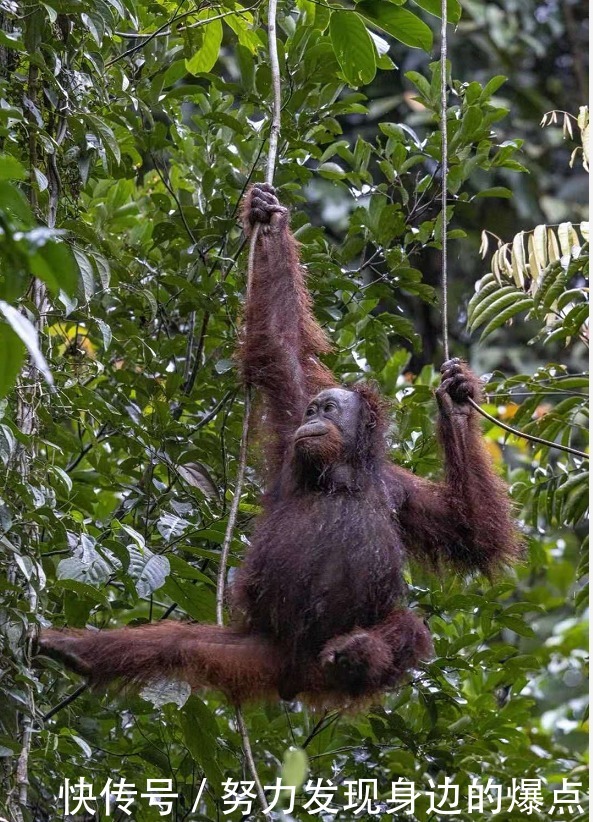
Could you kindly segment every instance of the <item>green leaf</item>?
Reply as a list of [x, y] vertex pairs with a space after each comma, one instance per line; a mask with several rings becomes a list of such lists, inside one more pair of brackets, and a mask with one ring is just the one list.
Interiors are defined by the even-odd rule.
[[533, 629], [522, 620], [516, 617], [505, 615], [507, 614], [502, 614], [497, 619], [498, 622], [521, 636], [527, 637], [531, 637], [535, 636]]
[[385, 312], [379, 318], [383, 325], [388, 328], [390, 334], [395, 334], [411, 342], [414, 351], [418, 351], [420, 347], [420, 340], [418, 335], [415, 330], [414, 325], [411, 320], [405, 317], [399, 316]]
[[411, 81], [416, 87], [425, 101], [429, 103], [433, 102], [432, 97], [431, 86], [428, 80], [421, 74], [415, 71], [409, 71], [405, 73], [405, 77]]
[[34, 173], [39, 191], [41, 192], [45, 191], [48, 187], [49, 183], [48, 179], [44, 173], [39, 170], [40, 169], [34, 168]]
[[518, 314], [528, 310], [533, 307], [533, 303], [530, 297], [525, 297], [517, 299], [510, 305], [503, 310], [498, 309], [498, 313], [493, 317], [481, 334], [480, 341], [484, 340], [493, 331], [498, 328], [503, 326], [507, 321]]
[[94, 10], [81, 14], [81, 19], [86, 28], [87, 28], [98, 46], [100, 47], [105, 33], [105, 28], [104, 21], [101, 15], [93, 9]]
[[221, 20], [217, 19], [205, 24], [201, 27], [202, 35], [202, 45], [191, 58], [184, 62], [188, 72], [194, 75], [204, 72], [210, 72], [214, 66], [218, 58], [222, 41], [223, 28]]
[[25, 169], [19, 161], [11, 155], [7, 154], [0, 154], [0, 180], [23, 180], [27, 178], [27, 173]]
[[309, 772], [309, 759], [305, 750], [299, 747], [290, 747], [284, 752], [281, 776], [282, 784], [288, 786], [293, 786], [298, 790], [303, 784]]
[[219, 494], [218, 489], [208, 469], [200, 462], [194, 461], [175, 467], [179, 475], [188, 485], [197, 488], [209, 499], [218, 498]]
[[[560, 276], [561, 279], [564, 273], [558, 261], [552, 260], [540, 273], [532, 288], [534, 303], [537, 308], [544, 299], [549, 307], [548, 294], [557, 281]], [[538, 246], [534, 241], [534, 250], [537, 256]], [[547, 260], [547, 248], [544, 253]], [[540, 258], [537, 258], [538, 263]]]
[[477, 193], [472, 199], [483, 198], [495, 198], [495, 197], [508, 199], [512, 197], [512, 191], [505, 187], [500, 186], [490, 187], [491, 188], [484, 189]]
[[503, 75], [497, 75], [488, 81], [484, 87], [478, 101], [483, 102], [487, 100], [509, 79]]
[[187, 701], [182, 711], [182, 725], [185, 742], [193, 760], [202, 768], [208, 779], [215, 783], [220, 783], [222, 776], [221, 770], [217, 760], [219, 745], [218, 741], [219, 731], [216, 716], [204, 702], [196, 695], [192, 695]]
[[332, 45], [341, 69], [349, 85], [353, 86], [366, 85], [372, 81], [376, 73], [375, 50], [372, 40], [361, 17], [356, 12], [344, 11], [334, 11], [331, 16], [329, 28]]
[[241, 14], [232, 14], [225, 17], [224, 21], [236, 35], [240, 46], [252, 55], [255, 55], [262, 48], [263, 44], [258, 35], [259, 29], [253, 24], [253, 15], [243, 10]]
[[0, 212], [6, 212], [11, 218], [15, 218], [21, 221], [24, 227], [30, 227], [34, 225], [34, 218], [32, 212], [26, 199], [22, 192], [8, 182], [0, 180]]
[[95, 252], [93, 256], [93, 261], [97, 270], [102, 287], [105, 291], [109, 288], [110, 280], [110, 267], [106, 258], [100, 254]]
[[73, 483], [71, 478], [60, 466], [54, 465], [50, 467], [50, 471], [56, 475], [61, 481], [65, 487], [68, 493], [70, 493], [73, 487]]
[[58, 565], [57, 572], [57, 578], [60, 580], [71, 580], [96, 587], [106, 582], [114, 571], [114, 566], [97, 551], [86, 549], [84, 554], [66, 558], [61, 560]]
[[462, 144], [466, 144], [475, 142], [482, 126], [483, 118], [482, 112], [479, 106], [469, 106], [463, 115], [460, 128], [452, 141], [452, 146], [457, 141]]
[[113, 524], [114, 530], [122, 530], [130, 536], [134, 541], [138, 547], [140, 551], [145, 551], [145, 540], [143, 536], [137, 531], [133, 528], [127, 524], [119, 521], [120, 520], [115, 520]]
[[121, 153], [119, 144], [112, 129], [104, 120], [97, 116], [90, 114], [83, 115], [95, 129], [102, 142], [110, 151], [116, 163], [119, 165], [121, 158]]
[[341, 180], [345, 178], [346, 173], [337, 163], [327, 162], [319, 165], [317, 170], [320, 176], [324, 177], [327, 179]]
[[165, 88], [174, 85], [186, 76], [187, 72], [185, 61], [181, 59], [173, 62], [168, 68], [164, 74], [163, 79], [163, 88]]
[[168, 559], [164, 556], [152, 553], [146, 546], [142, 551], [130, 546], [128, 550], [130, 559], [128, 570], [129, 575], [134, 579], [137, 592], [140, 597], [145, 597], [162, 587], [170, 573], [170, 565]]
[[14, 386], [17, 376], [23, 364], [26, 349], [21, 339], [9, 325], [4, 322], [0, 322], [0, 398], [5, 397]]
[[85, 582], [72, 578], [65, 578], [57, 578], [53, 584], [57, 590], [62, 590], [71, 592], [77, 595], [77, 597], [88, 599], [97, 604], [104, 605], [108, 605], [108, 597], [104, 591], [93, 586]]
[[505, 308], [514, 301], [521, 298], [525, 295], [512, 285], [501, 287], [499, 286], [494, 290], [483, 291], [477, 292], [481, 299], [475, 303], [470, 328], [472, 330], [485, 322], [487, 322], [499, 311]]
[[[428, 12], [428, 13], [441, 19], [442, 17], [442, 5], [441, 0], [412, 0], [416, 5]], [[462, 9], [458, 0], [447, 0], [447, 21], [454, 24], [458, 23], [461, 17]]]
[[182, 610], [192, 618], [199, 621], [207, 621], [211, 620], [215, 605], [215, 598], [213, 593], [204, 586], [169, 575], [160, 593], [171, 598], [171, 600], [177, 602]]
[[20, 35], [17, 32], [0, 30], [0, 46], [23, 52], [25, 48]]
[[[76, 293], [78, 281], [78, 273], [76, 264], [70, 247], [64, 242], [54, 240], [47, 243], [39, 249], [36, 257], [41, 259], [46, 266], [46, 271], [51, 273], [52, 280], [56, 283], [58, 288], [53, 290], [62, 290], [71, 297]], [[35, 258], [31, 259], [31, 269], [35, 270]]]
[[500, 285], [492, 273], [491, 273], [482, 278], [479, 284], [480, 286], [479, 290], [472, 296], [468, 304], [467, 315], [467, 322], [468, 328], [471, 328], [473, 323], [473, 317], [476, 310], [481, 304], [486, 297], [500, 289]]
[[72, 249], [77, 262], [84, 295], [84, 298], [87, 303], [94, 293], [95, 289], [94, 274], [94, 269], [87, 255], [80, 249], [74, 246]]
[[368, 361], [373, 370], [378, 371], [383, 369], [389, 357], [390, 351], [389, 341], [386, 330], [382, 323], [372, 317], [364, 331], [365, 343], [365, 354]]
[[431, 29], [415, 15], [406, 9], [396, 6], [382, 0], [365, 0], [357, 6], [357, 11], [376, 26], [389, 34], [399, 41], [413, 48], [418, 48], [428, 52], [432, 50], [433, 38]]
[[107, 351], [111, 343], [112, 339], [112, 334], [111, 327], [103, 320], [97, 317], [96, 322], [100, 330], [103, 340], [104, 351]]
[[15, 308], [4, 301], [0, 300], [0, 311], [12, 329], [25, 345], [36, 367], [44, 377], [50, 386], [53, 386], [53, 378], [46, 361], [40, 350], [37, 331], [31, 322], [21, 313]]

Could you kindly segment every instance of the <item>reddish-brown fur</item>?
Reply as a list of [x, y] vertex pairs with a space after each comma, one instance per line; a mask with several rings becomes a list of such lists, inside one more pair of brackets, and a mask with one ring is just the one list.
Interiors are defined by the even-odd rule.
[[41, 642], [42, 651], [57, 657], [97, 685], [116, 680], [136, 684], [170, 676], [188, 681], [192, 686], [220, 688], [236, 703], [253, 698], [302, 696], [315, 704], [353, 704], [399, 682], [408, 670], [432, 654], [431, 638], [424, 621], [405, 607], [406, 589], [401, 570], [407, 554], [440, 570], [446, 563], [463, 572], [478, 570], [487, 575], [518, 557], [519, 548], [505, 487], [494, 472], [480, 435], [478, 420], [466, 398], [480, 399], [480, 382], [465, 364], [453, 360], [443, 366], [443, 381], [436, 394], [439, 406], [438, 434], [444, 453], [445, 481], [432, 483], [391, 464], [385, 452], [386, 408], [379, 394], [369, 385], [356, 385], [346, 394], [350, 425], [326, 419], [324, 436], [294, 440], [308, 404], [321, 390], [337, 386], [333, 375], [316, 357], [330, 347], [315, 318], [286, 213], [266, 185], [249, 191], [242, 210], [246, 233], [260, 223], [254, 274], [248, 296], [238, 357], [245, 382], [259, 389], [262, 398], [261, 433], [268, 470], [268, 487], [251, 545], [231, 590], [233, 628], [172, 622], [106, 631], [44, 631]]

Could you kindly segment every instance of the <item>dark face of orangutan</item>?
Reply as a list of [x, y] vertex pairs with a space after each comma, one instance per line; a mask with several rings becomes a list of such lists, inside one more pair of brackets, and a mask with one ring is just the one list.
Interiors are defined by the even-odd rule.
[[355, 393], [341, 388], [331, 388], [321, 392], [310, 402], [305, 412], [302, 423], [295, 433], [294, 440], [296, 456], [308, 462], [326, 466], [331, 463], [345, 461], [354, 450], [360, 413], [361, 398]]

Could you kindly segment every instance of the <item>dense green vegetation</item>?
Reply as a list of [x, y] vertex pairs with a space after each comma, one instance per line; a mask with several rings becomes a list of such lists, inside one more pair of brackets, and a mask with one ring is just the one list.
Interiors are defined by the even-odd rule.
[[[126, 780], [143, 793], [147, 779], [172, 779], [172, 819], [241, 819], [224, 801], [224, 780], [251, 780], [233, 711], [217, 695], [192, 695], [182, 686], [124, 698], [87, 692], [45, 719], [81, 682], [52, 662], [32, 659], [37, 626], [115, 626], [165, 618], [214, 621], [217, 564], [235, 485], [244, 404], [232, 357], [245, 285], [246, 251], [236, 213], [248, 181], [263, 179], [271, 101], [265, 2], [197, 4], [119, 0], [51, 0], [47, 3], [0, 4], [0, 456], [4, 468], [0, 496], [0, 816], [14, 822], [63, 818], [63, 780], [92, 782], [104, 819], [106, 780]], [[393, 819], [441, 820], [446, 778], [460, 786], [458, 819], [490, 818], [497, 790], [468, 812], [471, 781], [504, 786], [500, 820], [568, 818], [548, 813], [563, 779], [582, 784], [582, 810], [573, 806], [570, 819], [586, 819], [586, 532], [589, 461], [510, 436], [487, 422], [484, 432], [501, 473], [508, 479], [527, 546], [525, 563], [500, 580], [439, 579], [417, 568], [409, 569], [412, 601], [429, 619], [437, 654], [403, 689], [359, 715], [313, 714], [299, 705], [249, 707], [244, 714], [261, 783], [296, 785], [295, 814], [274, 811], [277, 819], [371, 819], [391, 808]], [[276, 185], [292, 212], [318, 315], [336, 345], [327, 362], [345, 382], [375, 378], [393, 403], [393, 459], [424, 476], [438, 475], [433, 393], [440, 363], [440, 168], [438, 39], [440, 3], [433, 0], [345, 3], [282, 1], [277, 18], [283, 105]], [[451, 74], [449, 102], [449, 240], [451, 349], [488, 377], [488, 412], [524, 431], [585, 451], [587, 447], [587, 325], [588, 229], [586, 207], [588, 133], [585, 11], [578, 2], [449, 0]], [[229, 565], [239, 563], [260, 492], [253, 448]], [[412, 817], [392, 812], [391, 782], [412, 780], [421, 794]], [[337, 810], [322, 816], [303, 788], [309, 780], [332, 780]], [[162, 819], [148, 798], [136, 798], [131, 819]], [[363, 779], [377, 779], [377, 795], [365, 804]]]

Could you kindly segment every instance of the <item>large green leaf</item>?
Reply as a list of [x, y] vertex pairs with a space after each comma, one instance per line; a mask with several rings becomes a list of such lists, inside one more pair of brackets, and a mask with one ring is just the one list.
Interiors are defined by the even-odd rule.
[[64, 241], [56, 241], [54, 232], [41, 227], [27, 233], [26, 237], [31, 247], [36, 249], [30, 260], [31, 272], [46, 283], [53, 293], [57, 295], [60, 290], [71, 296], [76, 293], [78, 282], [78, 269], [70, 248]]
[[164, 556], [152, 553], [147, 547], [140, 551], [136, 547], [128, 546], [129, 560], [128, 572], [134, 581], [137, 592], [142, 597], [147, 596], [163, 586], [170, 572], [170, 565], [168, 559]]
[[0, 180], [22, 180], [26, 178], [27, 174], [25, 169], [21, 163], [16, 158], [9, 154], [0, 154]]
[[[441, 0], [413, 0], [414, 3], [429, 13], [439, 18], [442, 18], [442, 5]], [[447, 21], [454, 24], [458, 23], [461, 17], [462, 10], [461, 5], [457, 0], [447, 0]]]
[[[0, 300], [0, 310], [12, 330], [20, 339], [27, 349], [34, 364], [50, 385], [53, 385], [53, 378], [46, 361], [40, 349], [37, 331], [31, 322], [20, 312], [15, 308], [4, 301]], [[15, 351], [14, 345], [11, 351]]]
[[30, 207], [26, 199], [21, 191], [13, 185], [5, 180], [0, 180], [0, 212], [5, 212], [12, 219], [16, 219], [21, 222], [24, 227], [31, 227], [34, 223], [34, 218]]
[[203, 72], [209, 72], [214, 66], [218, 58], [219, 53], [222, 40], [223, 29], [221, 19], [216, 19], [211, 22], [205, 23], [200, 29], [202, 37], [202, 41], [201, 45], [192, 57], [185, 61], [186, 68], [191, 74], [196, 75]]
[[25, 350], [25, 346], [22, 340], [8, 323], [4, 322], [0, 322], [0, 398], [5, 397], [13, 387], [24, 360]]
[[422, 49], [428, 53], [432, 50], [433, 36], [430, 28], [414, 14], [408, 10], [392, 4], [383, 0], [365, 0], [357, 6], [357, 10], [372, 23], [391, 35], [399, 41], [411, 47]]
[[376, 71], [376, 52], [371, 38], [362, 19], [356, 12], [346, 11], [334, 11], [331, 16], [329, 29], [332, 43], [337, 59], [348, 83], [352, 86], [357, 86], [369, 83], [374, 78]]
[[217, 756], [220, 746], [218, 741], [219, 731], [216, 716], [197, 695], [192, 695], [184, 706], [181, 714], [182, 726], [185, 742], [195, 762], [199, 764], [209, 779], [214, 783], [220, 784], [222, 777], [221, 771], [217, 761]]

